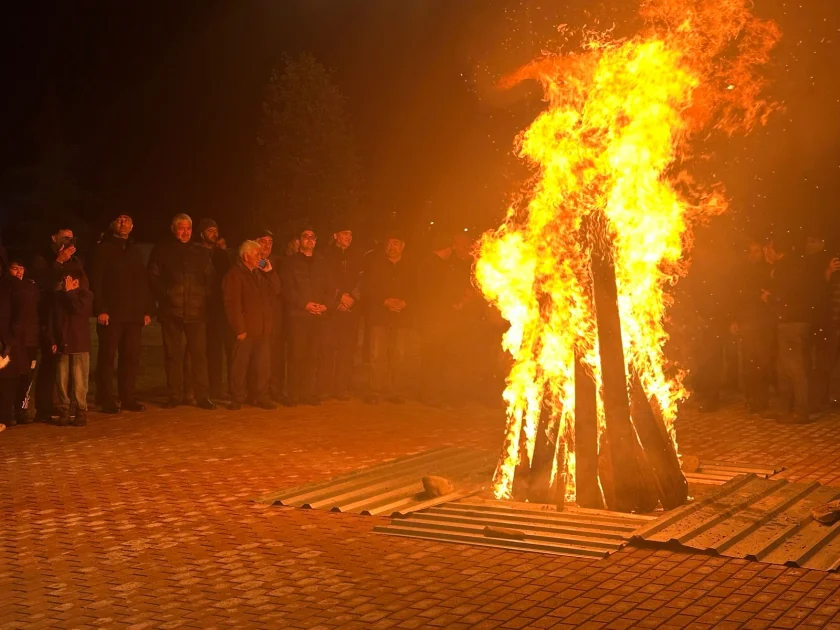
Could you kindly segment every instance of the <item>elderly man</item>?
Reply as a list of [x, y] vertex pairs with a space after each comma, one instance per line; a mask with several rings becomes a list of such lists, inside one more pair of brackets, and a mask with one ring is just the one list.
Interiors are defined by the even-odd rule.
[[[139, 369], [142, 329], [150, 323], [154, 307], [142, 252], [135, 246], [130, 237], [133, 227], [133, 220], [128, 214], [121, 214], [111, 223], [110, 228], [95, 248], [90, 271], [90, 286], [94, 296], [93, 312], [97, 319], [97, 334], [99, 341], [96, 370], [97, 395], [103, 413], [116, 414], [120, 409], [137, 412], [146, 409], [136, 400], [135, 385]], [[119, 351], [118, 375], [119, 405], [113, 391], [114, 361]]]
[[274, 313], [277, 297], [280, 292], [280, 281], [269, 260], [263, 258], [260, 244], [254, 241], [245, 241], [239, 248], [239, 262], [231, 268], [224, 278], [222, 288], [225, 312], [236, 339], [232, 351], [229, 370], [232, 402], [228, 408], [239, 411], [250, 390], [250, 398], [261, 408], [270, 410], [277, 408], [269, 396], [270, 362], [270, 341], [274, 326]]
[[199, 244], [191, 242], [192, 230], [192, 220], [187, 214], [179, 214], [172, 218], [171, 227], [172, 236], [157, 244], [152, 250], [148, 264], [149, 281], [152, 291], [158, 302], [158, 316], [161, 324], [169, 398], [163, 408], [174, 408], [184, 402], [184, 351], [181, 338], [186, 335], [186, 342], [191, 360], [191, 370], [197, 405], [205, 409], [214, 409], [215, 405], [208, 398], [209, 391], [206, 352], [206, 325], [208, 301], [212, 293], [214, 271], [209, 252]]

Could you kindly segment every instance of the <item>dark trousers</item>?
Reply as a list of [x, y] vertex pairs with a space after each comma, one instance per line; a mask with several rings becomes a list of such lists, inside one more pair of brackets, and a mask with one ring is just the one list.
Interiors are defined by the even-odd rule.
[[206, 324], [202, 322], [191, 322], [187, 323], [179, 320], [165, 320], [161, 324], [167, 383], [170, 398], [180, 401], [184, 401], [184, 348], [182, 344], [183, 337], [186, 336], [186, 348], [190, 355], [192, 384], [196, 398], [207, 398], [209, 391], [207, 372], [206, 345]]
[[819, 332], [816, 341], [816, 362], [813, 374], [813, 404], [815, 408], [822, 409], [828, 406], [831, 401], [830, 391], [831, 377], [834, 369], [840, 359], [840, 323], [827, 327]]
[[288, 366], [289, 381], [288, 386], [290, 401], [296, 402], [302, 399], [315, 397], [316, 392], [316, 385], [315, 381], [317, 369], [320, 344], [324, 322], [322, 316], [309, 315], [289, 317], [290, 349], [290, 360]]
[[781, 323], [777, 325], [778, 349], [779, 412], [783, 414], [789, 413], [793, 409], [797, 414], [804, 415], [809, 413], [809, 382], [808, 373], [811, 326], [807, 323]]
[[761, 322], [745, 322], [742, 327], [742, 346], [744, 391], [749, 410], [759, 412], [767, 409], [769, 402], [769, 390], [771, 380], [774, 338], [772, 324]]
[[114, 405], [116, 401], [113, 389], [115, 359], [119, 354], [117, 374], [119, 399], [123, 404], [136, 402], [136, 382], [140, 364], [141, 341], [143, 325], [141, 322], [118, 322], [110, 321], [107, 326], [97, 324], [97, 334], [99, 342], [96, 371], [97, 398], [102, 405]]
[[372, 393], [376, 395], [388, 394], [398, 396], [405, 396], [407, 386], [407, 357], [410, 329], [404, 328], [372, 324], [369, 331], [371, 372], [370, 370], [370, 388]]
[[289, 341], [288, 322], [281, 316], [275, 316], [273, 330], [270, 339], [270, 395], [275, 401], [280, 401], [286, 393], [287, 364], [289, 353]]
[[359, 317], [357, 313], [351, 312], [335, 312], [325, 322], [322, 341], [319, 371], [319, 389], [321, 394], [329, 394], [346, 395], [350, 389], [352, 379], [355, 355], [358, 344]]
[[58, 356], [52, 353], [51, 348], [47, 347], [42, 347], [40, 353], [40, 357], [36, 371], [35, 378], [34, 391], [35, 405], [38, 417], [45, 419], [51, 415], [54, 409], [57, 398], [55, 394], [56, 388], [55, 386]]
[[436, 325], [423, 326], [420, 331], [421, 351], [421, 397], [426, 402], [441, 402], [449, 399], [453, 388], [452, 380], [454, 376], [452, 372], [453, 350], [453, 327], [437, 321]]
[[0, 378], [0, 424], [10, 424], [16, 420], [16, 407], [18, 387], [18, 380], [14, 377]]
[[27, 348], [27, 360], [24, 372], [18, 379], [18, 385], [16, 405], [16, 413], [19, 419], [32, 407], [33, 387], [34, 389], [33, 381], [38, 352], [38, 348]]
[[231, 362], [235, 337], [232, 332], [224, 316], [216, 314], [210, 317], [207, 324], [207, 341], [206, 348], [210, 396], [214, 398], [220, 398], [224, 391], [224, 376], [227, 369], [228, 375], [228, 387], [231, 380], [229, 368]]
[[708, 410], [716, 408], [720, 400], [720, 392], [723, 378], [724, 330], [718, 325], [707, 325], [702, 330], [700, 337], [700, 343], [696, 348], [696, 358], [695, 377], [693, 383], [694, 389], [701, 406]]
[[249, 393], [252, 400], [258, 402], [267, 400], [269, 396], [270, 370], [271, 365], [270, 344], [270, 337], [265, 335], [261, 336], [253, 336], [248, 334], [244, 340], [235, 340], [231, 354], [229, 368], [231, 399], [237, 403], [244, 403]]

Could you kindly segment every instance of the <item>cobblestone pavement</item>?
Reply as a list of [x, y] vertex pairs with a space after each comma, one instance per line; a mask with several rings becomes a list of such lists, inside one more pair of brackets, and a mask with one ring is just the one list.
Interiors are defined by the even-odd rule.
[[[278, 628], [473, 628], [612, 627], [780, 628], [840, 626], [840, 576], [699, 554], [631, 548], [597, 561], [402, 539], [371, 533], [377, 518], [268, 507], [249, 502], [251, 497], [431, 447], [451, 444], [498, 449], [503, 421], [501, 412], [477, 408], [437, 411], [413, 405], [369, 407], [353, 402], [277, 412], [182, 409], [109, 417], [93, 414], [86, 428], [60, 428], [43, 425], [15, 427], [0, 435], [0, 628], [80, 627], [187, 628], [257, 627]], [[788, 466], [784, 476], [836, 484], [840, 475], [836, 454], [840, 438], [840, 417], [827, 417], [803, 428], [747, 419], [737, 405], [705, 417], [686, 412], [678, 427], [682, 451], [704, 457]]]

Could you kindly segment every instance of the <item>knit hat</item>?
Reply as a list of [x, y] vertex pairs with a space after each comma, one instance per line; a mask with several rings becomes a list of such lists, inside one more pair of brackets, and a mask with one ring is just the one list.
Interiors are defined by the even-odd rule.
[[254, 240], [265, 237], [274, 239], [274, 235], [273, 232], [267, 229], [260, 229], [256, 235]]
[[199, 222], [198, 226], [198, 230], [199, 234], [203, 233], [206, 230], [210, 228], [214, 228], [218, 229], [218, 225], [216, 221], [212, 219], [208, 218], [202, 218]]

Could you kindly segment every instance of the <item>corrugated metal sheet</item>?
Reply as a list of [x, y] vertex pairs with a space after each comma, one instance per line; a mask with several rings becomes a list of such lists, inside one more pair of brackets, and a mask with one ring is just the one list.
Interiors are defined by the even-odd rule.
[[811, 517], [811, 508], [840, 497], [840, 488], [811, 483], [792, 483], [783, 479], [773, 480], [761, 478], [754, 474], [747, 474], [728, 481], [716, 492], [668, 513], [637, 531], [632, 538], [652, 542], [678, 544], [688, 548], [715, 552], [723, 556], [752, 559], [767, 563], [830, 571], [836, 570], [840, 565], [840, 522], [830, 526], [819, 524]]
[[552, 506], [542, 506], [534, 504], [466, 499], [436, 506], [393, 520], [386, 526], [378, 526], [373, 529], [381, 533], [440, 541], [578, 557], [603, 558], [622, 547], [637, 528], [650, 522], [654, 517], [632, 515], [570, 507], [559, 512]]
[[[447, 447], [400, 458], [325, 481], [283, 490], [254, 500], [275, 505], [288, 506], [372, 515], [399, 515], [476, 493], [491, 480], [496, 461], [495, 454], [463, 448]], [[454, 481], [455, 491], [446, 495], [430, 499], [423, 494], [422, 476], [439, 475]]]
[[751, 464], [745, 464], [715, 461], [701, 460], [698, 470], [692, 473], [684, 473], [688, 483], [707, 485], [721, 485], [738, 476], [751, 473], [763, 478], [769, 478], [786, 468], [782, 466], [767, 466]]

